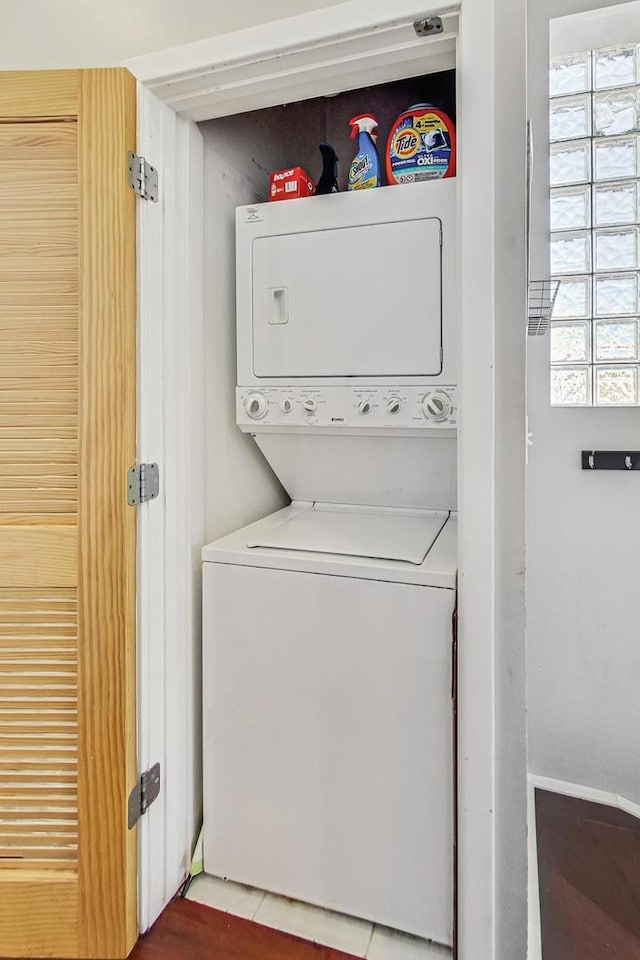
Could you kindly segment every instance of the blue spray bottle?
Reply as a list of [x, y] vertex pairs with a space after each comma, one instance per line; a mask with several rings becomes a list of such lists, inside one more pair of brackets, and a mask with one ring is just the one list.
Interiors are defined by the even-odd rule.
[[371, 114], [363, 114], [350, 119], [351, 131], [351, 139], [358, 137], [358, 151], [349, 169], [348, 178], [348, 190], [357, 190], [381, 186], [381, 175], [380, 164], [375, 141], [377, 137], [377, 120]]

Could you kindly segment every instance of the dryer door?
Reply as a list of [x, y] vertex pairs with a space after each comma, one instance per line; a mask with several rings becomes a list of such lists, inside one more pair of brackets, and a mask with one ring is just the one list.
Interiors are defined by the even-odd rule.
[[256, 377], [392, 377], [440, 375], [442, 365], [441, 219], [428, 218], [255, 238], [252, 249], [252, 282], [253, 372]]

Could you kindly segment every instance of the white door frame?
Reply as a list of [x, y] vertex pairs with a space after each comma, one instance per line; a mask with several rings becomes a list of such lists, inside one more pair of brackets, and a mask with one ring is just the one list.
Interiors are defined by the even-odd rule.
[[[460, 960], [518, 960], [526, 951], [526, 764], [524, 730], [524, 340], [526, 305], [524, 238], [525, 76], [524, 0], [463, 0], [458, 48], [461, 226], [461, 374], [459, 594], [459, 856], [458, 923]], [[354, 1], [126, 62], [142, 86], [139, 148], [159, 170], [164, 223], [152, 224], [153, 210], [141, 218], [141, 346], [163, 330], [162, 376], [147, 374], [155, 388], [141, 397], [141, 431], [163, 440], [163, 462], [184, 454], [181, 429], [189, 420], [196, 424], [190, 435], [192, 453], [201, 433], [202, 377], [188, 389], [203, 321], [198, 266], [190, 278], [185, 271], [185, 254], [196, 263], [201, 232], [202, 145], [193, 122], [175, 114], [203, 119], [423, 73], [428, 43], [435, 70], [451, 65], [451, 39], [457, 32], [456, 8], [412, 0]], [[151, 761], [162, 751], [167, 769], [163, 803], [153, 809], [142, 830], [141, 885], [142, 929], [153, 920], [182, 876], [193, 834], [196, 787], [193, 756], [180, 756], [182, 742], [193, 743], [187, 722], [200, 691], [192, 682], [194, 665], [180, 662], [185, 648], [194, 649], [188, 632], [196, 633], [197, 529], [202, 530], [203, 496], [201, 472], [193, 490], [182, 466], [175, 478], [175, 498], [165, 498], [163, 517], [149, 504], [141, 531], [141, 573], [162, 554], [166, 574], [160, 582], [140, 580], [148, 601], [140, 604], [141, 649], [141, 751]], [[412, 27], [413, 19], [444, 13], [445, 37], [419, 41]], [[191, 553], [185, 540], [174, 553], [175, 530], [192, 530]], [[175, 165], [179, 143], [190, 175]], [[158, 624], [158, 609], [170, 610], [171, 620]], [[157, 260], [151, 249], [163, 244], [164, 255]], [[157, 289], [165, 285], [164, 303], [157, 303]], [[192, 468], [202, 470], [201, 450]], [[178, 349], [183, 336], [193, 348]], [[511, 70], [505, 83], [500, 71]]]
[[200, 751], [195, 732], [199, 723], [200, 601], [200, 551], [204, 536], [203, 444], [204, 424], [202, 332], [202, 238], [203, 140], [198, 128], [138, 86], [138, 149], [159, 171], [159, 201], [138, 200], [138, 462], [158, 462], [160, 469], [160, 497], [138, 507], [138, 744], [139, 770], [161, 763], [161, 794], [139, 823], [139, 928], [144, 933], [176, 892], [187, 871], [201, 816], [196, 785], [201, 773]]

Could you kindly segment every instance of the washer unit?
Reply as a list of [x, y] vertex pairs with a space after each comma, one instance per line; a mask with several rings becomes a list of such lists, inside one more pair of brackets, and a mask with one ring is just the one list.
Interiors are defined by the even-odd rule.
[[292, 505], [204, 548], [204, 865], [208, 872], [450, 944], [452, 940], [453, 837], [452, 632], [456, 579], [455, 179], [238, 209], [237, 223], [238, 426], [253, 437], [290, 496]]

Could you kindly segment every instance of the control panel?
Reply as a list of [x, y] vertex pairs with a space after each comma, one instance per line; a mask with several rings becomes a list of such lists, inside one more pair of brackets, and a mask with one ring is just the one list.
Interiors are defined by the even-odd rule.
[[363, 428], [367, 427], [384, 428], [440, 427], [450, 429], [457, 427], [457, 399], [455, 385], [439, 385], [431, 387], [386, 386], [382, 387], [310, 387], [294, 386], [259, 388], [237, 388], [237, 423], [242, 426], [259, 425], [301, 427], [309, 426]]

